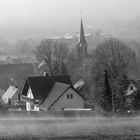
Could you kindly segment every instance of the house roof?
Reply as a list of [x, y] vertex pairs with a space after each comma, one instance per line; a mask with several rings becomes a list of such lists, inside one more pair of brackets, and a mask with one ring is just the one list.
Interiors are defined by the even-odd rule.
[[60, 98], [62, 94], [63, 95], [65, 92], [66, 91], [72, 86], [70, 85], [58, 82], [56, 82], [53, 87], [50, 91], [50, 92], [47, 98], [42, 105], [39, 106], [42, 108], [48, 109], [54, 102], [58, 100], [59, 96]]
[[27, 96], [27, 93], [30, 86], [31, 89], [35, 100], [37, 100], [41, 101], [42, 104], [46, 99], [48, 96], [50, 91], [55, 83], [55, 82], [59, 82], [65, 84], [71, 85], [72, 87], [72, 83], [70, 77], [67, 75], [62, 75], [58, 76], [46, 76], [34, 77], [30, 77], [26, 80], [25, 85], [23, 89], [22, 95]]

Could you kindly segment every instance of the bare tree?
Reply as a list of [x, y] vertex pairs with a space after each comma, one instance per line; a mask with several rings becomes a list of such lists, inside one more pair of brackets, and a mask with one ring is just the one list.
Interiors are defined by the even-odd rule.
[[[124, 80], [123, 79], [124, 75], [128, 76], [129, 70], [133, 67], [131, 67], [133, 63], [136, 63], [135, 58], [135, 53], [126, 45], [122, 42], [116, 39], [111, 38], [111, 39], [105, 41], [98, 45], [98, 46], [95, 51], [94, 63], [93, 72], [93, 78], [95, 82], [93, 83], [97, 86], [94, 86], [94, 91], [96, 95], [95, 95], [99, 103], [102, 99], [101, 98], [104, 91], [104, 81], [103, 77], [105, 69], [108, 74], [108, 78], [112, 91], [113, 97], [121, 98], [124, 93], [123, 94], [120, 90], [121, 86], [120, 82]], [[116, 111], [118, 109], [117, 107]], [[134, 67], [133, 69], [135, 69]]]
[[44, 40], [43, 40], [39, 46], [38, 46], [34, 52], [36, 60], [39, 64], [41, 68], [44, 67], [46, 72], [48, 72], [50, 75], [54, 75], [59, 74], [60, 70], [61, 63], [65, 61], [67, 57], [68, 51], [67, 45], [62, 42], [58, 42], [46, 39]]

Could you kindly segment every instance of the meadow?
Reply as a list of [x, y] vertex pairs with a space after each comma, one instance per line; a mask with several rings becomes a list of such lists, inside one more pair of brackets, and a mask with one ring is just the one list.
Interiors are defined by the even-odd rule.
[[88, 117], [87, 115], [83, 116], [66, 117], [50, 115], [42, 116], [32, 116], [16, 117], [12, 115], [13, 116], [1, 116], [0, 121], [0, 139], [28, 139], [51, 140], [83, 140], [96, 140], [94, 139], [105, 140], [107, 139], [112, 140], [117, 140], [122, 139], [120, 140], [131, 139], [140, 139], [140, 117], [113, 117], [115, 118], [110, 117], [94, 116], [90, 116]]

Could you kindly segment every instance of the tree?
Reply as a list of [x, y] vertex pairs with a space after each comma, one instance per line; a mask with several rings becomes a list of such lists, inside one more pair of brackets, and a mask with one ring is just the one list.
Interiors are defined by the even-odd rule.
[[112, 95], [110, 83], [109, 83], [107, 71], [105, 69], [104, 80], [104, 91], [103, 92], [101, 105], [103, 109], [104, 107], [104, 110], [108, 112], [112, 111]]
[[[124, 73], [128, 79], [128, 76], [129, 70], [133, 68], [134, 71], [135, 69], [135, 68], [131, 66], [135, 63], [136, 63], [135, 58], [135, 53], [125, 44], [123, 42], [113, 38], [110, 39], [105, 41], [98, 45], [99, 46], [95, 49], [94, 56], [94, 65], [92, 75], [94, 83], [94, 91], [95, 95], [94, 96], [96, 99], [98, 104], [100, 105], [102, 101], [102, 98], [101, 98], [104, 91], [104, 71], [105, 69], [108, 75], [108, 80], [110, 84], [111, 90], [112, 88], [112, 93], [113, 99], [117, 99], [117, 103], [115, 105], [113, 109], [117, 110], [116, 111], [121, 108], [121, 103], [119, 102], [118, 104], [118, 100], [122, 98], [121, 97], [125, 93], [121, 91]], [[115, 103], [114, 101], [116, 100], [113, 100], [114, 104]]]
[[125, 103], [126, 98], [125, 93], [126, 95], [126, 91], [130, 82], [127, 75], [125, 74], [123, 74], [122, 78], [120, 80], [120, 91], [118, 92], [122, 93], [120, 99], [119, 97], [119, 101], [120, 107], [117, 108], [120, 108], [120, 112], [123, 113], [125, 110], [126, 112], [126, 101]]
[[66, 66], [64, 62], [62, 62], [60, 69], [60, 74], [62, 74], [67, 75], [68, 73], [67, 67]]
[[68, 51], [68, 49], [67, 45], [62, 42], [53, 41], [51, 40], [46, 39], [44, 40], [43, 40], [39, 46], [38, 46], [34, 52], [36, 60], [41, 66], [40, 65], [41, 69], [43, 67], [45, 68], [44, 72], [45, 71], [51, 75], [56, 75], [60, 73], [60, 70], [59, 72], [62, 63], [67, 59]]

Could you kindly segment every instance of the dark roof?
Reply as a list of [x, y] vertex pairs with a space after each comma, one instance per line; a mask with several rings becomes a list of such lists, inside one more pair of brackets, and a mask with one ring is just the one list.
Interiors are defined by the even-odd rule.
[[31, 89], [35, 100], [38, 100], [43, 102], [47, 97], [49, 93], [49, 92], [53, 86], [55, 82], [60, 82], [66, 84], [72, 85], [72, 83], [70, 77], [71, 76], [65, 75], [62, 75], [58, 76], [46, 76], [34, 77], [30, 77], [26, 80], [25, 85], [23, 90], [22, 95], [27, 96], [27, 94], [29, 87], [29, 85]]
[[58, 83], [60, 82], [55, 82], [57, 83], [54, 85], [52, 90], [51, 90], [49, 95], [47, 99], [42, 103], [40, 107], [42, 108], [49, 109], [64, 95], [70, 88], [76, 92], [84, 101], [85, 99], [77, 90], [73, 88], [73, 86], [65, 84], [60, 83], [62, 84]]
[[[18, 82], [24, 81], [25, 82], [24, 80], [28, 78], [26, 77], [33, 76], [34, 74], [34, 69], [32, 64], [30, 63], [23, 63], [19, 64], [0, 64], [0, 89], [2, 89], [6, 90], [11, 84], [10, 82], [11, 82], [10, 78], [12, 78], [17, 82], [16, 80], [18, 80]], [[19, 87], [22, 85], [18, 85]]]

